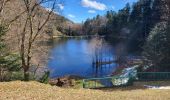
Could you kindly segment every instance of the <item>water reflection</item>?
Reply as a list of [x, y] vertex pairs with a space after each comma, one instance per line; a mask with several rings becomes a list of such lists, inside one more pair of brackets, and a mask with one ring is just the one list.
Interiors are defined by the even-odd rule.
[[[116, 68], [117, 64], [113, 63], [105, 64], [101, 64], [101, 66], [99, 67], [94, 66], [92, 62], [94, 62], [94, 59], [101, 59], [105, 61], [107, 59], [111, 59], [113, 60], [115, 56], [115, 48], [111, 45], [102, 39], [96, 38], [86, 39], [74, 39], [76, 38], [68, 39], [58, 39], [60, 38], [53, 40], [53, 48], [51, 51], [48, 63], [48, 67], [51, 71], [51, 77], [58, 77], [68, 75], [77, 75], [85, 77], [96, 77], [107, 76], [111, 74]], [[101, 44], [101, 39], [102, 41], [102, 45], [99, 49], [98, 46], [96, 49], [96, 45]], [[101, 54], [96, 56], [96, 55], [97, 53]]]

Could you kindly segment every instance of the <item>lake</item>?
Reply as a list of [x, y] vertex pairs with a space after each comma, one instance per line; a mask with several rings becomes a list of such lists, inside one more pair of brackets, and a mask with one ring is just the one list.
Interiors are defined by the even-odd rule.
[[99, 67], [94, 66], [92, 62], [93, 62], [96, 56], [96, 53], [100, 53], [100, 58], [101, 56], [103, 60], [113, 60], [113, 59], [115, 55], [115, 46], [114, 46], [106, 41], [102, 38], [91, 38], [89, 39], [85, 38], [81, 39], [71, 38], [67, 39], [61, 38], [62, 39], [58, 38], [53, 41], [53, 47], [51, 50], [49, 59], [48, 63], [48, 67], [51, 72], [50, 78], [54, 78], [69, 75], [75, 75], [85, 77], [102, 77], [111, 75], [115, 70], [118, 65], [115, 63], [105, 64]]

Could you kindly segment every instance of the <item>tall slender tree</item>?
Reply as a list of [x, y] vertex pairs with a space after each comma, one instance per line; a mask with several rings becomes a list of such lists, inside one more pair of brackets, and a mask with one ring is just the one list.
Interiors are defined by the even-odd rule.
[[[54, 12], [54, 11], [58, 11], [58, 6], [56, 5], [60, 2], [57, 0], [23, 0], [24, 6], [26, 13], [25, 11], [24, 22], [24, 26], [20, 35], [21, 35], [20, 53], [22, 62], [22, 67], [24, 71], [24, 80], [27, 81], [29, 80], [29, 70], [31, 66], [32, 63], [31, 63], [34, 52], [33, 54], [33, 48], [36, 44], [36, 42], [39, 38], [38, 37], [42, 35], [43, 32], [44, 34], [44, 29], [47, 24], [48, 21], [50, 20], [51, 16]], [[50, 9], [46, 14], [42, 13], [42, 12], [41, 8], [43, 4], [49, 4]]]

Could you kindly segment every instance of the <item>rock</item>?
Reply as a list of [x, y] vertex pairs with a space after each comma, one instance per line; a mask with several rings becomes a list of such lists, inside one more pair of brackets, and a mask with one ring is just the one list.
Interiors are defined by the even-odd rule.
[[56, 85], [62, 87], [64, 84], [64, 82], [59, 79], [61, 78], [58, 78], [57, 81]]
[[75, 85], [75, 81], [78, 80], [83, 79], [83, 77], [72, 75], [68, 75], [70, 76], [66, 76], [55, 79], [51, 79], [49, 80], [49, 84], [58, 86], [63, 87], [73, 87]]

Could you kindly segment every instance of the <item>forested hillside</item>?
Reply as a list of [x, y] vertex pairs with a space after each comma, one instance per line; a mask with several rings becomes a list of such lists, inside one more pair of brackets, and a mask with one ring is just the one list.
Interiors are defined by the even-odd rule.
[[137, 2], [132, 5], [128, 4], [122, 9], [117, 12], [113, 11], [109, 11], [103, 16], [97, 15], [95, 18], [91, 19], [87, 19], [84, 23], [83, 28], [85, 33], [83, 34], [96, 34], [105, 35], [110, 38], [111, 37], [115, 38], [111, 40], [120, 39], [126, 40], [128, 51], [135, 52], [140, 52], [148, 59], [152, 61], [154, 65], [152, 66], [165, 66], [163, 67], [159, 67], [157, 70], [167, 71], [168, 68], [170, 71], [169, 67], [170, 63], [168, 63], [170, 59], [170, 35], [169, 31], [170, 11], [170, 1], [168, 0], [138, 0]]

